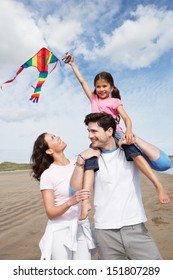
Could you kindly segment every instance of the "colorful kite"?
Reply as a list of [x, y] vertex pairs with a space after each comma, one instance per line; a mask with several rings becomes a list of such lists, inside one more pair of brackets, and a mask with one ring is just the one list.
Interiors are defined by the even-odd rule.
[[56, 63], [50, 73], [54, 70], [57, 65], [58, 61], [60, 62], [60, 61], [52, 52], [45, 48], [42, 48], [39, 52], [22, 65], [21, 65], [14, 78], [5, 82], [1, 85], [1, 89], [3, 84], [9, 83], [14, 81], [18, 75], [22, 72], [24, 68], [29, 68], [27, 67], [33, 66], [37, 68], [40, 73], [39, 74], [37, 85], [34, 87], [35, 86], [31, 86], [35, 89], [33, 94], [31, 96], [30, 100], [32, 100], [34, 102], [38, 102], [40, 95], [42, 86], [44, 83], [48, 75], [48, 64], [52, 63]]

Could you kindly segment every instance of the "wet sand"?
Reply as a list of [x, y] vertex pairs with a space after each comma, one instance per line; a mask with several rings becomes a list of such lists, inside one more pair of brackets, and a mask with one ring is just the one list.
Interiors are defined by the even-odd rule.
[[[40, 239], [44, 231], [47, 221], [42, 200], [41, 194], [39, 190], [39, 184], [30, 176], [29, 171], [18, 171], [14, 172], [0, 172], [0, 260], [38, 260], [40, 257], [40, 251], [38, 245]], [[169, 260], [173, 260], [173, 244], [172, 240], [173, 224], [173, 175], [160, 173], [157, 173], [158, 178], [159, 177], [171, 199], [170, 204], [166, 205], [160, 204], [155, 190], [153, 186], [148, 179], [141, 175], [141, 186], [144, 204], [148, 220], [146, 225], [153, 236], [157, 244], [163, 259]], [[90, 210], [90, 219], [93, 224], [93, 212]]]

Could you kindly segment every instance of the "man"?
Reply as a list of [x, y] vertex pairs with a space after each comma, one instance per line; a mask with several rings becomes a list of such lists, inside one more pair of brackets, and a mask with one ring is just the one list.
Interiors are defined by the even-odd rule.
[[[147, 219], [145, 213], [142, 201], [140, 187], [140, 175], [138, 170], [133, 161], [127, 161], [125, 155], [124, 151], [119, 148], [116, 144], [113, 136], [116, 128], [116, 123], [111, 115], [102, 113], [92, 113], [87, 115], [84, 122], [88, 127], [88, 133], [92, 144], [92, 148], [99, 148], [101, 151], [101, 155], [99, 159], [99, 170], [95, 172], [94, 193], [94, 203], [95, 211], [94, 218], [96, 237], [99, 259], [108, 260], [118, 260], [133, 259], [137, 260], [148, 259], [154, 260], [162, 259], [155, 243], [145, 226], [144, 223]], [[75, 172], [71, 182], [71, 187], [75, 188]], [[78, 171], [76, 166], [76, 177]]]

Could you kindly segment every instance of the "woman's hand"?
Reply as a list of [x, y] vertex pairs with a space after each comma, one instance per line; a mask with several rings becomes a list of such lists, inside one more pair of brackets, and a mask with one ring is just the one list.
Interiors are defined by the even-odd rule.
[[97, 149], [89, 148], [81, 152], [78, 156], [78, 157], [82, 157], [84, 161], [90, 158], [95, 157], [99, 158], [100, 157], [100, 153], [101, 153], [99, 149]]
[[75, 205], [81, 201], [89, 198], [91, 194], [91, 192], [87, 190], [83, 189], [82, 189], [78, 191], [76, 191], [76, 192], [68, 201], [68, 203], [67, 201], [68, 206], [72, 206]]

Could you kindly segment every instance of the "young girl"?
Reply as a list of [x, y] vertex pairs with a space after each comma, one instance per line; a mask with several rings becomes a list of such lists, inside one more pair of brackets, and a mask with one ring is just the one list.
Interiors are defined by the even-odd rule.
[[[165, 192], [161, 184], [155, 174], [152, 170], [150, 166], [151, 165], [153, 169], [160, 171], [170, 168], [170, 161], [168, 157], [161, 151], [154, 146], [148, 143], [141, 139], [135, 137], [134, 133], [132, 131], [132, 123], [129, 117], [125, 111], [122, 104], [120, 95], [119, 90], [115, 87], [113, 78], [111, 74], [107, 72], [102, 72], [96, 75], [94, 82], [94, 92], [91, 91], [87, 83], [83, 77], [76, 64], [72, 55], [67, 53], [64, 59], [65, 63], [69, 64], [74, 72], [91, 104], [91, 109], [93, 113], [96, 112], [108, 113], [112, 115], [116, 121], [117, 125], [115, 136], [116, 143], [123, 148], [126, 156], [127, 160], [133, 160], [139, 169], [149, 178], [156, 188], [158, 192], [159, 198], [160, 203], [169, 203], [170, 200], [168, 196]], [[87, 216], [88, 208], [88, 202], [86, 199], [82, 204], [81, 220]], [[119, 124], [119, 115], [123, 120], [126, 127], [125, 134]], [[92, 171], [87, 171], [90, 183], [91, 184], [93, 175], [90, 175], [94, 172]], [[163, 166], [160, 166], [163, 157], [166, 157], [166, 166], [163, 162]], [[137, 144], [140, 146], [144, 146], [144, 151], [142, 147], [141, 148], [144, 153], [144, 155], [138, 147], [133, 144]], [[159, 160], [159, 165], [157, 161], [157, 160]], [[149, 155], [152, 153], [152, 156]]]

